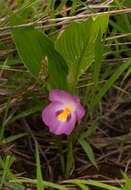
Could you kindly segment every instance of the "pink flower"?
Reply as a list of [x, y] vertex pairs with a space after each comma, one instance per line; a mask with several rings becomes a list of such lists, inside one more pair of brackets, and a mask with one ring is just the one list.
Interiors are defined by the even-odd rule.
[[75, 126], [76, 121], [79, 120], [85, 115], [85, 111], [81, 104], [79, 99], [77, 96], [73, 96], [66, 92], [62, 90], [52, 90], [49, 94], [49, 98], [51, 102], [43, 111], [42, 114], [42, 119], [45, 124], [49, 127], [50, 132], [51, 132], [57, 135], [65, 134], [68, 135], [71, 133]]

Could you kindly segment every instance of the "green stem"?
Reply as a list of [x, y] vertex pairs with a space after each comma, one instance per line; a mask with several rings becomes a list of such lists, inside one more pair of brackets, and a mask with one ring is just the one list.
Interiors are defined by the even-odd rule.
[[63, 175], [65, 171], [65, 164], [63, 152], [62, 145], [62, 136], [57, 136], [56, 141], [57, 139], [57, 147], [59, 151], [60, 157], [60, 159]]
[[70, 175], [71, 170], [73, 166], [73, 153], [72, 149], [73, 151], [72, 146], [73, 135], [71, 133], [71, 135], [67, 137], [68, 147], [67, 159], [66, 164], [65, 178], [68, 179]]

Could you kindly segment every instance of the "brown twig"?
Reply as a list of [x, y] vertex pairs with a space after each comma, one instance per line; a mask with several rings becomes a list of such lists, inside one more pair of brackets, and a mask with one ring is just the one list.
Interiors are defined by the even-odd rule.
[[[74, 16], [66, 17], [62, 18], [50, 19], [42, 21], [37, 21], [25, 24], [20, 25], [8, 26], [2, 27], [1, 26], [0, 31], [9, 30], [17, 28], [29, 27], [33, 26], [37, 24], [43, 24], [47, 22], [49, 23], [58, 22], [65, 21], [65, 23], [63, 24], [69, 23], [71, 21], [80, 19], [84, 20], [91, 16], [97, 16], [103, 14], [115, 15], [126, 14], [131, 13], [131, 8], [127, 8], [129, 9], [116, 10], [103, 12], [96, 13], [86, 14], [81, 14]], [[47, 28], [49, 26], [43, 26], [43, 29]], [[61, 25], [61, 23], [58, 24]], [[50, 26], [52, 26], [51, 24]]]
[[113, 40], [125, 37], [131, 36], [131, 33], [125, 33], [127, 34], [122, 34], [110, 37], [106, 38], [106, 41]]

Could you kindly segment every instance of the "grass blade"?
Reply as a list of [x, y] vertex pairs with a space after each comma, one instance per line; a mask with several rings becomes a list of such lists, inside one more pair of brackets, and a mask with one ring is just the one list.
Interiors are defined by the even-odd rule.
[[109, 190], [123, 190], [120, 188], [109, 185], [99, 182], [93, 181], [79, 180], [67, 180], [63, 182], [66, 183], [73, 183], [74, 184], [76, 182], [83, 183], [81, 184], [86, 184], [98, 187]]
[[86, 153], [89, 159], [96, 168], [98, 168], [94, 155], [94, 154], [90, 145], [89, 146], [89, 142], [88, 144], [84, 139], [79, 139], [78, 141]]
[[8, 138], [3, 139], [0, 143], [0, 145], [6, 144], [13, 141], [18, 139], [28, 134], [24, 133], [21, 133], [21, 134], [16, 135], [8, 137]]
[[118, 78], [129, 66], [130, 64], [131, 66], [131, 57], [127, 62], [123, 63], [114, 73], [110, 78], [104, 85], [103, 87], [100, 91], [96, 96], [95, 98], [91, 103], [89, 108], [89, 112], [93, 112], [92, 111], [94, 107], [101, 99], [112, 85]]
[[[69, 189], [61, 185], [46, 181], [42, 181], [43, 187], [45, 185], [46, 186], [61, 190], [69, 190]], [[10, 182], [24, 183], [29, 183], [36, 184], [39, 182], [35, 179], [31, 179], [26, 178], [22, 179], [10, 180]]]
[[40, 163], [39, 151], [38, 147], [38, 143], [36, 142], [35, 141], [36, 155], [36, 159], [37, 173], [37, 190], [44, 190], [42, 182], [43, 181], [42, 176], [41, 168]]
[[2, 189], [4, 182], [6, 179], [6, 174], [7, 176], [9, 165], [10, 158], [9, 154], [6, 158], [6, 161], [5, 161], [3, 173], [0, 185], [0, 190]]

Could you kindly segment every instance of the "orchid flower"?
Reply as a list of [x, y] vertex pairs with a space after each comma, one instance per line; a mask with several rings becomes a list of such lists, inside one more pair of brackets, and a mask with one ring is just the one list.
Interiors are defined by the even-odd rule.
[[45, 124], [49, 127], [50, 132], [51, 132], [57, 135], [65, 134], [68, 135], [71, 133], [75, 126], [76, 121], [81, 119], [85, 114], [85, 111], [81, 104], [79, 99], [77, 96], [73, 96], [70, 94], [62, 90], [58, 90], [56, 89], [49, 92], [49, 100], [52, 102], [43, 110], [42, 115], [42, 119]]

